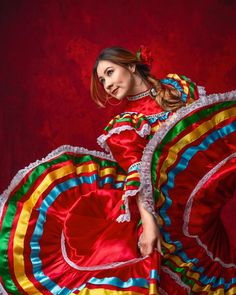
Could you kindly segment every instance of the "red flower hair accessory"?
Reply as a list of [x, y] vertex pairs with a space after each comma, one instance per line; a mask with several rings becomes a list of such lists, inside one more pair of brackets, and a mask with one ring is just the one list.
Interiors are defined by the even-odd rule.
[[137, 59], [141, 61], [145, 64], [149, 66], [150, 68], [152, 65], [153, 59], [151, 54], [151, 50], [148, 48], [142, 45], [141, 45], [136, 54]]

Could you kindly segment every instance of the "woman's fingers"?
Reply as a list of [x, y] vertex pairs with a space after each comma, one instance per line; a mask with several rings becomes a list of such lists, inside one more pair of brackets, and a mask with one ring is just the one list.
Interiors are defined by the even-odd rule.
[[161, 237], [159, 227], [158, 227], [157, 242], [157, 250], [163, 257], [163, 253], [161, 247]]
[[157, 241], [157, 245], [156, 249], [159, 253], [159, 254], [163, 256], [163, 253], [161, 247], [161, 241], [159, 238]]
[[145, 243], [141, 243], [140, 248], [141, 255], [144, 256], [149, 255], [153, 252], [154, 248], [154, 247], [149, 244]]
[[160, 230], [156, 221], [151, 214], [148, 218], [147, 216], [143, 225], [143, 231], [139, 239], [138, 245], [141, 253], [143, 256], [150, 255], [154, 250], [155, 248], [162, 256], [163, 254], [161, 250], [161, 237]]
[[138, 246], [140, 250], [141, 255], [143, 256], [150, 255], [153, 251], [155, 247], [157, 242], [156, 239], [151, 241], [152, 240], [146, 240], [141, 234], [140, 239], [138, 243]]
[[145, 237], [143, 237], [143, 234], [141, 234], [138, 244], [139, 249], [142, 256], [144, 256], [149, 255], [149, 251], [151, 251], [147, 248], [151, 248], [147, 245], [149, 244], [145, 241]]
[[160, 232], [159, 232], [156, 239], [152, 240], [146, 240], [144, 236], [141, 235], [138, 244], [138, 246], [140, 250], [141, 255], [143, 256], [150, 255], [154, 250], [155, 248], [163, 257], [163, 254], [161, 248], [161, 241]]

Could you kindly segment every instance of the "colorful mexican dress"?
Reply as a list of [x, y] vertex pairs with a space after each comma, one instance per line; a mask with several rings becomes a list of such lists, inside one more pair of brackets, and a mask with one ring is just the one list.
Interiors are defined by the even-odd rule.
[[[90, 151], [80, 147], [62, 146], [43, 159], [32, 164], [17, 173], [7, 190], [1, 195], [0, 212], [0, 273], [1, 277], [0, 294], [74, 294], [91, 295], [192, 294], [236, 294], [236, 247], [228, 237], [220, 217], [222, 208], [234, 196], [236, 189], [236, 105], [236, 91], [207, 96], [202, 87], [198, 87], [186, 77], [171, 74], [161, 81], [166, 88], [171, 87], [180, 91], [183, 107], [175, 112], [163, 111], [155, 102], [149, 91], [127, 98], [127, 104], [124, 112], [111, 120], [97, 141], [106, 152]], [[144, 207], [157, 218], [161, 231], [163, 258], [156, 250], [149, 256], [141, 257], [137, 244], [142, 231], [142, 224], [136, 202], [139, 197]]]

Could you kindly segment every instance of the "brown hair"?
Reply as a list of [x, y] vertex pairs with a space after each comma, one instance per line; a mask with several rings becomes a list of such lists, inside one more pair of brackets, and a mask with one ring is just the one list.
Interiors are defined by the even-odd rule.
[[92, 98], [99, 106], [105, 107], [107, 100], [107, 94], [99, 80], [97, 74], [97, 68], [100, 61], [104, 60], [112, 62], [126, 68], [131, 64], [136, 65], [136, 69], [143, 79], [153, 86], [156, 90], [157, 94], [155, 98], [156, 102], [165, 110], [169, 110], [173, 111], [179, 108], [183, 105], [181, 100], [179, 91], [172, 87], [167, 86], [162, 84], [157, 78], [150, 73], [150, 67], [141, 60], [140, 60], [130, 51], [126, 49], [119, 47], [111, 47], [103, 50], [99, 55], [95, 63], [91, 79], [91, 85], [90, 89]]

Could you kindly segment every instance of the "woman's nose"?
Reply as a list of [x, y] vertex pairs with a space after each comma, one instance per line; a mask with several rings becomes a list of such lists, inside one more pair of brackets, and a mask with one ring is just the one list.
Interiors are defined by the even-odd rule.
[[111, 88], [113, 84], [111, 79], [107, 79], [109, 80], [106, 80], [105, 87], [106, 90], [110, 90], [110, 88]]

